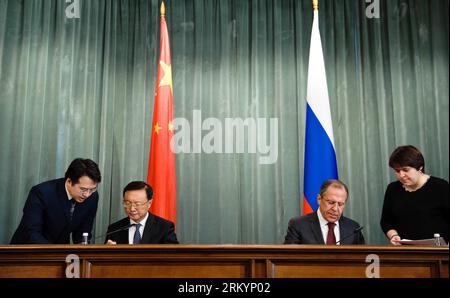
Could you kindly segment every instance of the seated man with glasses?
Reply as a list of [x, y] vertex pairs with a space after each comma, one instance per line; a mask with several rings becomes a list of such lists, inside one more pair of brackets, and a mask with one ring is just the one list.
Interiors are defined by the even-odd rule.
[[346, 244], [365, 244], [363, 235], [361, 232], [362, 229], [357, 222], [342, 216], [348, 197], [348, 189], [346, 185], [338, 180], [327, 180], [321, 186], [319, 195], [317, 196], [319, 207], [317, 212], [310, 213], [290, 220], [284, 244], [325, 244], [329, 245]]
[[101, 182], [101, 174], [97, 164], [93, 160], [77, 158], [71, 162], [65, 174], [64, 178], [44, 182], [31, 188], [23, 210], [23, 217], [18, 227], [11, 240], [11, 244], [70, 244], [70, 235], [72, 235], [72, 243], [81, 243], [83, 233], [88, 233], [90, 240], [94, 219], [96, 214], [99, 197], [97, 191], [97, 184]]
[[141, 181], [132, 181], [123, 189], [123, 204], [124, 210], [128, 217], [122, 219], [112, 224], [108, 227], [107, 234], [105, 241], [106, 244], [179, 244], [175, 232], [174, 224], [170, 221], [164, 219], [149, 212], [149, 209], [152, 203], [153, 190], [149, 185]]

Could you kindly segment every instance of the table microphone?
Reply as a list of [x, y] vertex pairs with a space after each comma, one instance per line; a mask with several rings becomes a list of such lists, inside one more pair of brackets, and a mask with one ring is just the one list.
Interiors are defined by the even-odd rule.
[[350, 234], [345, 236], [335, 243], [336, 245], [343, 241], [344, 240], [350, 237], [359, 232], [363, 229], [363, 226], [361, 226], [357, 228]]
[[95, 239], [102, 238], [103, 236], [103, 238], [107, 236], [109, 236], [116, 233], [121, 231], [126, 230], [133, 226], [135, 224], [129, 224], [125, 226], [120, 228], [99, 236], [95, 237]]

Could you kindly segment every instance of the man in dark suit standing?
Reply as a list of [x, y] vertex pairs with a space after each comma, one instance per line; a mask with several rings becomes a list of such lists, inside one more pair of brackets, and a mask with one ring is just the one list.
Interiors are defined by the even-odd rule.
[[331, 245], [340, 244], [363, 244], [365, 243], [360, 226], [357, 222], [342, 216], [348, 196], [348, 188], [344, 183], [338, 180], [327, 180], [322, 184], [318, 197], [319, 209], [315, 212], [299, 217], [291, 219], [288, 226], [287, 234], [285, 237], [285, 244], [327, 244]]
[[164, 219], [153, 214], [148, 211], [152, 203], [153, 190], [149, 185], [141, 181], [132, 181], [123, 189], [123, 204], [125, 212], [128, 216], [112, 224], [108, 227], [105, 243], [108, 244], [179, 244], [175, 232], [174, 224], [170, 221]]
[[82, 233], [89, 233], [89, 240], [91, 237], [91, 233], [93, 224], [97, 209], [98, 201], [97, 184], [101, 182], [101, 174], [97, 164], [92, 160], [78, 158], [72, 161], [65, 174], [64, 178], [56, 179], [39, 184], [31, 188], [23, 210], [23, 216], [19, 225], [11, 240], [11, 244], [70, 244], [70, 235], [72, 235], [72, 242], [76, 244], [82, 242]]

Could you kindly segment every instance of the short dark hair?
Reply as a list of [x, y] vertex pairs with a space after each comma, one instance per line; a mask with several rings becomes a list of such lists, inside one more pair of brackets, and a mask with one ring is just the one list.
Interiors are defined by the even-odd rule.
[[342, 188], [345, 189], [345, 190], [347, 194], [347, 198], [348, 200], [349, 193], [348, 188], [342, 181], [335, 179], [330, 179], [323, 182], [323, 183], [320, 188], [320, 192], [319, 194], [321, 198], [324, 196], [329, 187], [333, 186], [334, 187], [342, 189]]
[[79, 178], [83, 176], [87, 176], [95, 182], [100, 184], [101, 180], [101, 174], [97, 164], [90, 159], [77, 158], [72, 161], [67, 170], [65, 174], [66, 181], [69, 177], [73, 184], [79, 183]]
[[152, 187], [146, 183], [142, 181], [131, 181], [123, 190], [123, 198], [127, 191], [138, 190], [145, 189], [147, 195], [147, 199], [150, 200], [152, 199], [153, 193]]
[[395, 149], [391, 155], [389, 159], [389, 166], [394, 169], [400, 167], [404, 167], [408, 166], [417, 169], [415, 170], [420, 170], [425, 173], [425, 163], [424, 158], [421, 152], [415, 147], [411, 145], [406, 145], [404, 146], [400, 146]]

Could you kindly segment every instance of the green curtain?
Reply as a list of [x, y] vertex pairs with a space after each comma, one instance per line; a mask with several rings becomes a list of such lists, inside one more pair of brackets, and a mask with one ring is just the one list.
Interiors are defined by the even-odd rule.
[[[146, 180], [156, 72], [159, 53], [159, 0], [80, 0], [80, 18], [67, 18], [65, 0], [0, 0], [0, 243], [7, 244], [21, 218], [23, 206], [30, 187], [46, 180], [62, 177], [70, 161], [77, 157], [91, 158], [98, 162], [103, 175], [99, 190], [100, 198], [95, 227], [95, 236], [105, 234], [107, 225], [125, 216], [121, 206], [121, 191], [130, 180]], [[275, 164], [261, 165], [259, 153], [177, 153], [176, 158], [177, 188], [177, 234], [181, 243], [282, 243], [289, 219], [300, 214], [302, 197], [307, 73], [312, 14], [311, 0], [166, 0], [165, 4], [171, 44], [175, 117], [196, 121], [194, 114], [201, 110], [201, 119], [214, 118], [225, 124], [225, 118], [240, 119], [278, 119], [278, 154]], [[339, 176], [349, 187], [350, 195], [345, 214], [363, 225], [367, 243], [386, 244], [379, 222], [385, 187], [395, 178], [387, 163], [390, 154], [397, 145], [414, 144], [425, 154], [427, 173], [447, 179], [449, 147], [448, 0], [379, 0], [379, 18], [366, 18], [367, 3], [362, 0], [321, 0], [320, 5], [320, 25], [329, 89]]]

